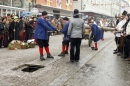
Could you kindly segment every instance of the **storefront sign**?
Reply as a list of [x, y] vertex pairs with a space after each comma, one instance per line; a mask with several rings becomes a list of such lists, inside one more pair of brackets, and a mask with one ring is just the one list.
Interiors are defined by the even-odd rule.
[[11, 6], [11, 0], [0, 0], [0, 5], [2, 5]]
[[23, 6], [22, 1], [23, 0], [12, 0], [12, 5], [13, 7], [17, 7], [22, 8], [22, 4]]

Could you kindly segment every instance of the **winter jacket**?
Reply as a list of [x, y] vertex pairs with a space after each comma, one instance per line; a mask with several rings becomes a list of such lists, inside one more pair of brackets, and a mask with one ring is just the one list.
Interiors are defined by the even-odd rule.
[[91, 28], [92, 30], [92, 34], [94, 37], [94, 41], [96, 42], [103, 38], [103, 32], [102, 31], [97, 25], [93, 24], [92, 24]]
[[67, 33], [69, 25], [69, 22], [67, 22], [64, 27], [61, 31], [64, 35], [64, 40], [67, 40]]
[[71, 20], [69, 26], [67, 35], [71, 36], [69, 37], [72, 38], [83, 38], [83, 37], [85, 30], [84, 21], [80, 18], [75, 18]]
[[43, 18], [39, 18], [37, 21], [36, 28], [34, 33], [34, 37], [37, 39], [48, 40], [48, 31], [57, 31], [55, 27], [54, 27], [47, 21]]

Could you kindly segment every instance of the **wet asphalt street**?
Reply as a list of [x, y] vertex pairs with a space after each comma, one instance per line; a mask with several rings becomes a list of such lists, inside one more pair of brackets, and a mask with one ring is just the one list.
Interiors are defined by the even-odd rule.
[[124, 59], [120, 58], [120, 56], [115, 55], [112, 50], [116, 49], [115, 48], [114, 46], [113, 48], [114, 42], [111, 42], [109, 45], [104, 48], [97, 54], [88, 62], [77, 72], [62, 86], [130, 86], [130, 66], [129, 62], [125, 61]]
[[[6, 48], [4, 48], [0, 49], [0, 86], [130, 86], [130, 64], [123, 59], [118, 56], [113, 54], [113, 51], [116, 47], [114, 41], [114, 37], [113, 33], [109, 32], [107, 32], [104, 37], [105, 39], [103, 42], [101, 41], [98, 42], [99, 47], [99, 51], [92, 51], [90, 47], [88, 47], [88, 43], [86, 39], [82, 41], [81, 50], [81, 55], [80, 60], [79, 62], [71, 63], [69, 60], [69, 54], [64, 57], [58, 57], [58, 55], [61, 51], [62, 35], [58, 35], [50, 37], [50, 48], [51, 54], [56, 58], [52, 59], [47, 59], [44, 61], [40, 61], [39, 58], [38, 46], [35, 48], [23, 50], [16, 50], [10, 51]], [[25, 67], [21, 67], [25, 65], [25, 64], [38, 65], [45, 66], [45, 67], [31, 73], [20, 71]], [[46, 57], [46, 54], [44, 50], [44, 54]]]

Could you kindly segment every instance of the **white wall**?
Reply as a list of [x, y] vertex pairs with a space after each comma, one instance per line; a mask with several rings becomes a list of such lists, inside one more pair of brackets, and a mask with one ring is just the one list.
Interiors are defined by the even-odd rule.
[[73, 9], [79, 9], [77, 10], [81, 11], [81, 0], [77, 0], [79, 1], [73, 1]]

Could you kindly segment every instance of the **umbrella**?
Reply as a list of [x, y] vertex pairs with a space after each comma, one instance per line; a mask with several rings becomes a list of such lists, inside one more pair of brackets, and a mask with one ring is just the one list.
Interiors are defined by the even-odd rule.
[[20, 15], [23, 16], [30, 16], [34, 13], [30, 12], [24, 12]]

